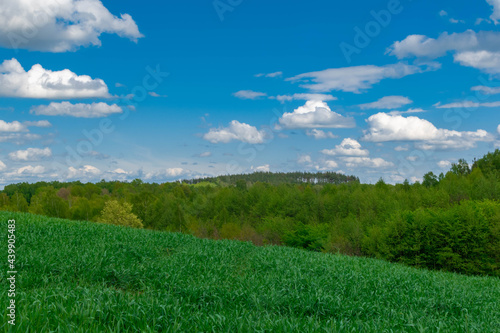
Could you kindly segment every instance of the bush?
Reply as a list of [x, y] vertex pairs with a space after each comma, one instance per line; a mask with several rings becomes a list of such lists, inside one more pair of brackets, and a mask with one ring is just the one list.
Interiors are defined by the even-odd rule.
[[467, 274], [487, 274], [500, 276], [500, 204], [492, 201], [477, 202], [467, 201], [448, 209], [419, 209], [413, 212], [407, 211], [396, 214], [388, 222], [383, 231], [377, 246], [370, 246], [378, 252], [371, 254], [393, 261], [401, 262], [409, 265], [431, 269], [438, 269]]
[[143, 228], [142, 222], [136, 215], [132, 213], [132, 205], [126, 202], [122, 204], [115, 200], [111, 200], [106, 202], [105, 206], [99, 218], [98, 217], [98, 222], [109, 224], [139, 228]]

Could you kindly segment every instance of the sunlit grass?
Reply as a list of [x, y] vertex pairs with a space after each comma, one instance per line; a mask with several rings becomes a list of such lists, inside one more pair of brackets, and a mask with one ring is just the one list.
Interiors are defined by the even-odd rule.
[[[0, 212], [2, 244], [6, 244], [7, 219], [14, 217], [17, 222], [17, 264], [18, 268], [17, 325], [13, 332], [98, 332], [262, 332], [267, 331], [298, 332], [382, 332], [386, 331], [431, 332], [500, 332], [500, 279], [491, 277], [472, 277], [415, 269], [371, 259], [317, 253], [282, 247], [256, 247], [247, 242], [204, 240], [181, 234], [149, 231], [94, 223], [62, 220], [32, 215]], [[0, 263], [3, 290], [7, 290], [5, 276], [7, 269], [6, 246], [2, 246], [5, 252]], [[1, 331], [10, 331], [4, 309]], [[7, 292], [1, 291], [2, 304], [8, 304]]]

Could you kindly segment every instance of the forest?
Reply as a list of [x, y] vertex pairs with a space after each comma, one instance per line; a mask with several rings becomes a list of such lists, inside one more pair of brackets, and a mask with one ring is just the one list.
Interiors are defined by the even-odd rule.
[[442, 270], [466, 274], [500, 276], [500, 149], [472, 162], [471, 166], [462, 158], [445, 174], [426, 173], [422, 182], [389, 185], [381, 179], [375, 184], [361, 184], [357, 177], [331, 173], [323, 174], [298, 173], [282, 174], [262, 173], [158, 184], [144, 182], [138, 179], [130, 182], [102, 181], [97, 183], [57, 182], [20, 183], [6, 186], [0, 193], [0, 211], [27, 212], [52, 217], [126, 225], [142, 228], [190, 234], [202, 238], [243, 240], [259, 245], [283, 245], [317, 251], [378, 258], [426, 269]]

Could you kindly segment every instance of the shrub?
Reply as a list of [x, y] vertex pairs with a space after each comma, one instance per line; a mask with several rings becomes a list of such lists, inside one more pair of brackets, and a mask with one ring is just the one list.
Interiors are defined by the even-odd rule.
[[136, 215], [132, 213], [132, 205], [126, 202], [121, 204], [115, 200], [111, 200], [106, 202], [105, 206], [99, 218], [98, 217], [98, 222], [109, 224], [139, 228], [143, 228], [142, 222]]

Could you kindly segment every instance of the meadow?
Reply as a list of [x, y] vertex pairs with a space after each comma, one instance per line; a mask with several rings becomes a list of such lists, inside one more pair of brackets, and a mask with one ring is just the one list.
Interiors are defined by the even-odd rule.
[[[496, 277], [472, 276], [413, 268], [381, 260], [315, 252], [280, 246], [257, 247], [249, 242], [201, 239], [185, 234], [139, 229], [91, 222], [73, 221], [23, 213], [0, 212], [2, 245], [7, 243], [7, 219], [16, 219], [17, 311], [17, 324], [14, 328], [7, 324], [7, 311], [2, 312], [1, 332], [289, 332], [500, 332], [500, 279]], [[7, 265], [7, 248], [3, 246], [5, 252], [0, 263], [1, 287], [1, 304], [8, 304], [6, 279]]]

